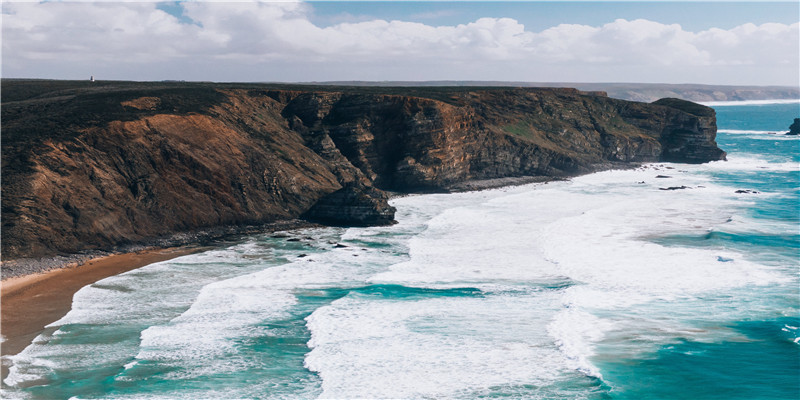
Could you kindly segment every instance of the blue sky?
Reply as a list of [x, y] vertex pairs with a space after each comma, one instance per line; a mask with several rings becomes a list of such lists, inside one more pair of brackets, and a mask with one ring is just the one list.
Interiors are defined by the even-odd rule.
[[314, 11], [311, 20], [320, 26], [328, 26], [344, 22], [352, 22], [376, 19], [411, 21], [435, 25], [454, 25], [468, 23], [482, 17], [513, 18], [524, 24], [527, 29], [542, 30], [559, 23], [597, 25], [607, 23], [621, 18], [630, 20], [642, 18], [666, 24], [678, 24], [687, 29], [695, 30], [713, 27], [727, 29], [747, 23], [761, 24], [769, 22], [794, 23], [800, 18], [800, 2], [793, 1], [775, 2], [733, 2], [651, 1], [647, 2], [559, 1], [530, 2], [526, 1], [498, 2], [466, 2], [444, 1], [433, 2], [415, 1], [392, 2], [386, 1], [314, 1], [310, 3]]
[[97, 1], [91, 2], [3, 2], [2, 71], [4, 77], [82, 79], [92, 74], [102, 79], [151, 80], [172, 79], [226, 81], [278, 81], [283, 82], [349, 80], [475, 80], [551, 82], [636, 82], [798, 86], [800, 76], [800, 2], [633, 2], [560, 2], [454, 2], [347, 2], [331, 1], [303, 2], [166, 2], [158, 3]]

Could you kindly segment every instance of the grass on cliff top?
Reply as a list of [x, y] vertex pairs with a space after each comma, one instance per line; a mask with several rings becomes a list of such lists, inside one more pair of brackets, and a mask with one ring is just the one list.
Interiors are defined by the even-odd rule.
[[[16, 84], [8, 85], [3, 81], [2, 94], [3, 98], [2, 111], [3, 130], [2, 137], [4, 150], [10, 144], [76, 135], [83, 127], [102, 125], [114, 120], [125, 121], [133, 120], [145, 115], [152, 115], [158, 113], [176, 113], [180, 114], [201, 113], [213, 106], [225, 101], [226, 97], [216, 90], [199, 87], [173, 87], [159, 88], [144, 86], [113, 87], [113, 89], [97, 90], [80, 85], [72, 86], [58, 82], [54, 87], [50, 81], [40, 81], [30, 85]], [[123, 106], [120, 102], [154, 94], [156, 92], [161, 101], [155, 109], [137, 110]], [[22, 100], [10, 101], [7, 96]]]
[[397, 95], [426, 98], [451, 103], [457, 101], [460, 94], [476, 91], [496, 91], [513, 89], [557, 91], [564, 89], [556, 88], [524, 88], [509, 86], [342, 86], [315, 84], [253, 83], [176, 82], [172, 81], [156, 82], [112, 81], [77, 81], [21, 79], [2, 79], [0, 83], [3, 103], [37, 99], [41, 100], [92, 93], [109, 93], [136, 90], [191, 89], [245, 89], [333, 92], [373, 95]]

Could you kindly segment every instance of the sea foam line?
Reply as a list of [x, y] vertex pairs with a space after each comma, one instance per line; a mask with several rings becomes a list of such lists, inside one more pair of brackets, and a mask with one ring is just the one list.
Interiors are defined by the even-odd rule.
[[740, 134], [778, 134], [785, 133], [786, 130], [774, 130], [770, 131], [760, 130], [745, 130], [723, 129], [718, 129], [717, 133]]

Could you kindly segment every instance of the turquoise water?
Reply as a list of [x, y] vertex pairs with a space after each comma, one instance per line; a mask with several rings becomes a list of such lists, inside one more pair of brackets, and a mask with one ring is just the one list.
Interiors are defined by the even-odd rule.
[[[683, 338], [640, 357], [604, 364], [605, 377], [620, 382], [612, 397], [622, 399], [652, 398], [657, 399], [683, 398], [706, 399], [800, 399], [800, 331], [800, 316], [797, 311], [800, 288], [795, 284], [786, 286], [779, 285], [754, 293], [739, 293], [748, 303], [763, 302], [756, 313], [743, 312], [742, 319], [728, 321], [724, 327], [735, 332], [734, 338], [704, 342]], [[800, 105], [794, 104], [716, 106], [719, 130], [718, 145], [731, 154], [732, 159], [761, 160], [759, 167], [749, 170], [713, 171], [705, 173], [716, 183], [733, 188], [755, 190], [770, 196], [754, 196], [741, 214], [755, 222], [753, 228], [727, 231], [723, 228], [695, 236], [658, 237], [657, 242], [670, 246], [735, 249], [754, 261], [780, 268], [786, 267], [787, 276], [797, 276], [800, 249], [800, 140], [770, 133], [785, 133], [792, 119], [800, 115]], [[771, 224], [788, 229], [758, 229]], [[730, 301], [723, 299], [702, 299], [707, 302]], [[782, 163], [786, 168], [773, 168]]]
[[[254, 236], [206, 252], [158, 263], [86, 286], [75, 295], [72, 310], [19, 355], [3, 360], [12, 366], [2, 398], [60, 399], [91, 398], [385, 398], [800, 399], [800, 301], [798, 269], [800, 242], [800, 139], [768, 133], [785, 129], [800, 112], [798, 104], [717, 106], [720, 147], [729, 152], [729, 161], [697, 165], [659, 163], [628, 171], [608, 171], [560, 182], [469, 193], [409, 196], [394, 199], [400, 223], [392, 227], [315, 229]], [[685, 190], [661, 191], [666, 186], [688, 186]]]

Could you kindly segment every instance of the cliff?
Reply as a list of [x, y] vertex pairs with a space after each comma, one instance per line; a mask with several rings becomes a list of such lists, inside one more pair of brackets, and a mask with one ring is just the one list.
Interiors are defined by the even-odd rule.
[[258, 224], [301, 217], [338, 225], [391, 224], [394, 212], [382, 190], [403, 192], [441, 190], [469, 180], [529, 176], [564, 177], [612, 167], [618, 163], [664, 161], [696, 163], [724, 159], [725, 153], [716, 146], [714, 110], [673, 98], [649, 104], [629, 102], [571, 89], [455, 88], [322, 88], [249, 84], [164, 84], [119, 82], [94, 85], [45, 81], [3, 81], [2, 128], [2, 256], [4, 260], [111, 248], [194, 229], [227, 225]]

